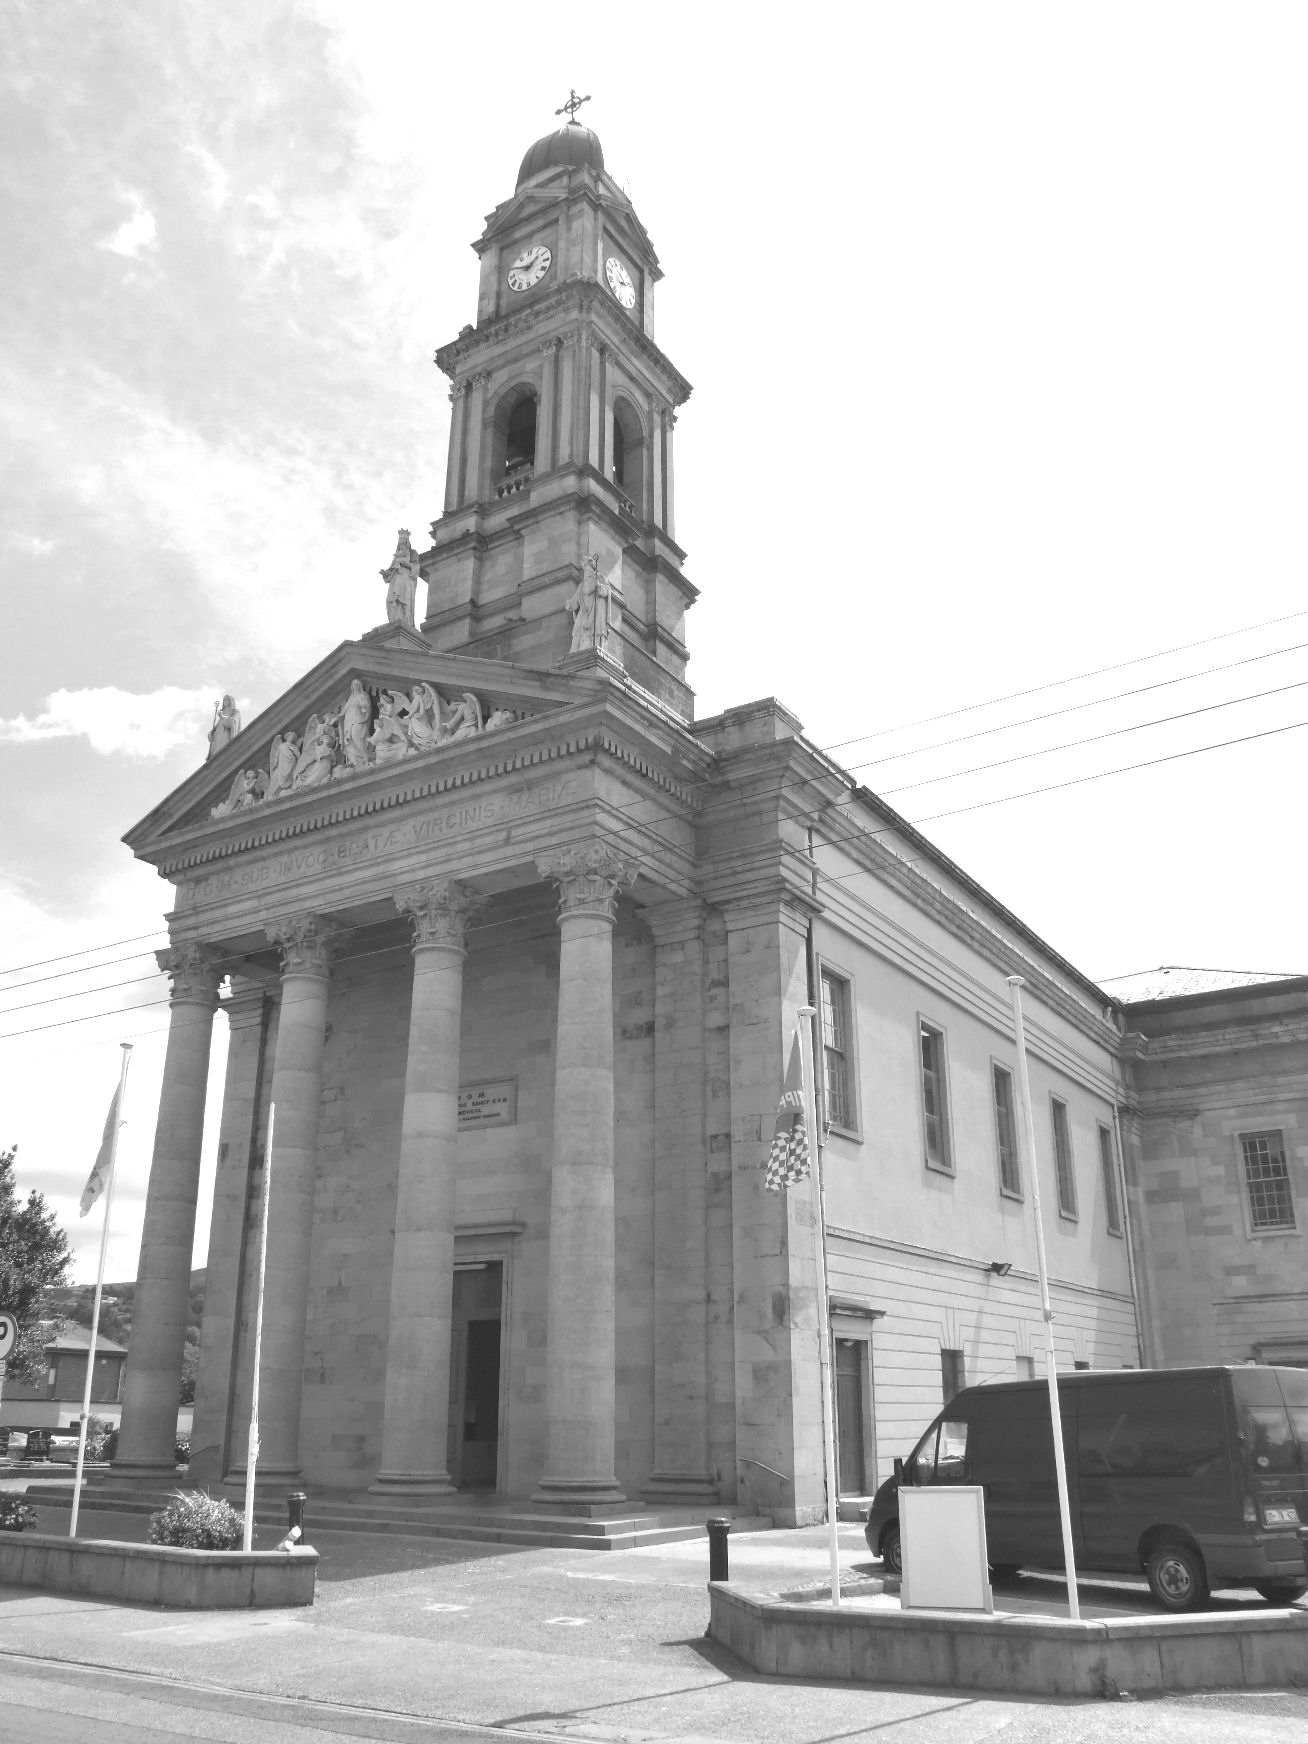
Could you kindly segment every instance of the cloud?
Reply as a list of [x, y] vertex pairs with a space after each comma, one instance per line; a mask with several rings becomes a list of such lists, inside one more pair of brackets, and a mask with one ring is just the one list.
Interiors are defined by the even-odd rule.
[[217, 685], [194, 689], [166, 686], [147, 694], [134, 694], [116, 687], [57, 690], [48, 697], [45, 708], [32, 718], [22, 715], [0, 720], [0, 742], [26, 744], [43, 740], [84, 737], [95, 751], [105, 756], [120, 752], [136, 758], [159, 761], [181, 743], [203, 745], [211, 720]]
[[153, 213], [148, 209], [139, 193], [130, 189], [121, 191], [131, 207], [131, 213], [111, 236], [102, 239], [97, 246], [130, 259], [140, 259], [145, 252], [157, 244], [157, 225]]
[[35, 557], [46, 556], [55, 549], [55, 541], [46, 539], [41, 536], [14, 531], [4, 534], [4, 542], [12, 548], [26, 555]]

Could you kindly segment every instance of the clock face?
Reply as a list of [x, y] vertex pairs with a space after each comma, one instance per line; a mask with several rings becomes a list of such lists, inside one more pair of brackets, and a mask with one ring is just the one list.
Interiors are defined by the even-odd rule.
[[617, 258], [609, 257], [606, 262], [606, 276], [612, 293], [622, 306], [629, 310], [633, 308], [636, 300], [636, 291], [630, 275], [624, 265]]
[[507, 281], [510, 289], [519, 292], [535, 286], [547, 273], [552, 262], [552, 253], [546, 245], [533, 245], [522, 251], [512, 264], [507, 275]]

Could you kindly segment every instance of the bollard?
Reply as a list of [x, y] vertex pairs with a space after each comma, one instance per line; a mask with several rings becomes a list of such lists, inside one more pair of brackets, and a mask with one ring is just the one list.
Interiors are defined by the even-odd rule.
[[287, 1494], [289, 1537], [299, 1544], [304, 1542], [304, 1514], [307, 1497], [305, 1492], [298, 1491]]
[[728, 1539], [730, 1531], [730, 1520], [722, 1517], [708, 1519], [706, 1526], [709, 1542], [709, 1581], [727, 1581], [729, 1577]]

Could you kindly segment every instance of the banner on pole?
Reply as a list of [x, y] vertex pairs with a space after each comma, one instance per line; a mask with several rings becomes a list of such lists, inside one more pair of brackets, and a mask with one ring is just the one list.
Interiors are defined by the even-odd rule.
[[121, 1080], [114, 1092], [104, 1127], [101, 1144], [80, 1201], [79, 1215], [85, 1217], [105, 1191], [114, 1162], [115, 1139], [119, 1123], [122, 1086]]
[[803, 1064], [798, 1029], [794, 1036], [765, 1173], [765, 1184], [768, 1190], [775, 1192], [806, 1179], [811, 1168], [804, 1096]]

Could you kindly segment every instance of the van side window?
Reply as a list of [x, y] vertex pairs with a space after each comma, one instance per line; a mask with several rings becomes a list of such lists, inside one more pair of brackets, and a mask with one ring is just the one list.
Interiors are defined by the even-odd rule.
[[1119, 1477], [1204, 1477], [1219, 1471], [1226, 1456], [1221, 1403], [1212, 1384], [1186, 1379], [1148, 1390], [1129, 1385], [1097, 1387], [1082, 1394], [1078, 1415], [1079, 1466], [1084, 1476], [1112, 1474]]
[[1242, 1438], [1245, 1442], [1247, 1455], [1258, 1475], [1292, 1472], [1298, 1468], [1297, 1452], [1291, 1433], [1290, 1420], [1275, 1374], [1267, 1369], [1250, 1368], [1234, 1372], [1232, 1380]]

